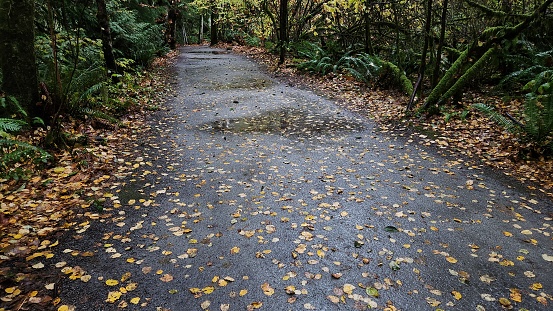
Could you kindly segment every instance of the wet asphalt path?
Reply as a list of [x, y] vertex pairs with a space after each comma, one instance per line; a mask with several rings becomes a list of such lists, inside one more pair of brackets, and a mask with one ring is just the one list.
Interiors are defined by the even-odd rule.
[[174, 87], [177, 93], [137, 136], [135, 147], [121, 151], [120, 185], [107, 195], [111, 206], [79, 231], [70, 233], [58, 258], [66, 262], [61, 288], [62, 304], [75, 306], [77, 310], [361, 310], [371, 308], [393, 310], [499, 310], [511, 307], [515, 310], [550, 310], [553, 299], [552, 201], [530, 192], [513, 180], [458, 159], [441, 157], [409, 137], [378, 132], [372, 123], [309, 91], [293, 88], [272, 79], [247, 58], [202, 47], [184, 47], [176, 67], [178, 74]]

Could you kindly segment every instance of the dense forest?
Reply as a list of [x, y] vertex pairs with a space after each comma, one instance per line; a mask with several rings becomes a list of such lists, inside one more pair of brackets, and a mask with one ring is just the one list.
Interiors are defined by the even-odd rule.
[[346, 75], [371, 87], [397, 89], [411, 98], [405, 104], [406, 114], [436, 114], [445, 105], [462, 105], [464, 90], [485, 88], [497, 95], [524, 100], [524, 108], [510, 111], [499, 111], [492, 105], [481, 103], [473, 106], [509, 131], [532, 143], [534, 149], [545, 155], [553, 153], [553, 17], [550, 0], [449, 0], [385, 1], [363, 0], [194, 0], [101, 0], [91, 1], [45, 0], [0, 0], [0, 82], [0, 164], [3, 177], [19, 178], [25, 175], [20, 166], [24, 163], [44, 164], [50, 160], [49, 150], [63, 149], [87, 138], [68, 132], [64, 122], [79, 120], [97, 124], [118, 124], [118, 118], [144, 100], [132, 95], [152, 60], [183, 44], [226, 43], [261, 47], [279, 56], [280, 63], [319, 75], [337, 74]]

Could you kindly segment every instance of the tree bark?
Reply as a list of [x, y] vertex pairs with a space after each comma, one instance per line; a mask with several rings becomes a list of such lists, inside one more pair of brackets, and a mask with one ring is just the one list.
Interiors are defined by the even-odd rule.
[[418, 74], [418, 78], [414, 88], [407, 106], [407, 111], [411, 110], [415, 102], [415, 97], [420, 88], [422, 91], [422, 83], [424, 79], [424, 76], [426, 68], [426, 58], [428, 50], [432, 20], [432, 0], [428, 0], [426, 10], [426, 17], [424, 38], [424, 42], [419, 70]]
[[172, 50], [176, 49], [177, 44], [176, 35], [176, 23], [178, 16], [178, 11], [174, 4], [171, 2], [168, 9], [167, 25], [167, 29], [166, 38], [167, 43]]
[[286, 47], [288, 39], [288, 30], [287, 32], [288, 24], [288, 0], [280, 0], [280, 8], [279, 25], [280, 29], [279, 34], [279, 45], [280, 49], [279, 60], [279, 64], [283, 64], [285, 60], [286, 54]]
[[34, 0], [0, 0], [0, 64], [3, 76], [1, 89], [8, 95], [14, 96], [18, 101], [20, 105], [26, 109], [29, 116], [33, 116], [44, 117], [42, 108], [37, 104], [39, 99], [36, 55], [34, 45], [35, 38], [34, 9], [35, 5]]
[[484, 64], [486, 59], [492, 55], [496, 48], [501, 48], [501, 44], [505, 41], [511, 41], [518, 37], [523, 31], [531, 27], [534, 22], [545, 12], [553, 0], [546, 0], [519, 24], [512, 26], [500, 26], [488, 28], [462, 52], [458, 59], [451, 66], [433, 89], [427, 99], [423, 109], [427, 109], [432, 106], [443, 104], [446, 100], [462, 91], [465, 85], [476, 72], [478, 68]]
[[106, 67], [108, 70], [108, 76], [114, 78], [118, 72], [118, 70], [113, 50], [111, 34], [111, 31], [109, 23], [109, 16], [107, 12], [106, 4], [105, 0], [96, 0], [97, 6], [97, 18], [101, 33], [102, 45]]
[[438, 78], [440, 73], [442, 52], [444, 44], [445, 38], [446, 23], [447, 19], [448, 0], [444, 0], [443, 3], [440, 25], [441, 23], [440, 36], [436, 53], [436, 59], [434, 68], [432, 76], [431, 86], [434, 87], [437, 83]]
[[217, 44], [219, 40], [218, 39], [217, 19], [217, 15], [218, 16], [215, 10], [217, 9], [213, 8], [211, 12], [210, 34], [210, 45], [212, 46]]

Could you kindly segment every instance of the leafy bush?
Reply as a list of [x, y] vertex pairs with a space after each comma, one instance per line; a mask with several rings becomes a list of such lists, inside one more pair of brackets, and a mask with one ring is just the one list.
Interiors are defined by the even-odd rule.
[[396, 88], [401, 90], [407, 94], [412, 93], [413, 87], [411, 82], [397, 66], [390, 62], [384, 61], [377, 57], [364, 53], [360, 53], [356, 54], [348, 53], [342, 56], [336, 61], [322, 48], [312, 43], [306, 42], [303, 46], [299, 46], [298, 53], [307, 60], [298, 64], [297, 68], [321, 75], [325, 75], [331, 72], [346, 72], [356, 79], [370, 85], [374, 83], [378, 83], [382, 86]]
[[542, 51], [538, 51], [533, 43], [523, 40], [518, 40], [507, 46], [504, 50], [511, 51], [506, 53], [501, 59], [503, 67], [510, 73], [504, 76], [499, 82], [498, 87], [506, 91], [519, 90], [527, 82], [542, 72], [549, 70], [553, 64], [553, 50]]
[[112, 33], [114, 51], [117, 57], [134, 59], [137, 64], [144, 67], [148, 65], [153, 58], [168, 51], [163, 35], [164, 25], [140, 21], [136, 12], [124, 7], [117, 1], [110, 1], [108, 7], [108, 11], [113, 13], [110, 17], [110, 25]]
[[[11, 178], [18, 179], [25, 176], [26, 173], [21, 164], [31, 160], [34, 164], [45, 163], [52, 157], [47, 152], [37, 147], [22, 141], [13, 138], [10, 133], [14, 133], [20, 131], [28, 125], [26, 121], [12, 118], [0, 118], [0, 177], [5, 178]], [[19, 105], [16, 99], [2, 97], [0, 100], [0, 107], [3, 110], [11, 108], [19, 113], [26, 118], [27, 114]]]
[[524, 142], [529, 143], [530, 147], [541, 154], [553, 154], [553, 70], [547, 70], [540, 73], [532, 80], [525, 85], [524, 90], [528, 91], [524, 105], [523, 122], [519, 122], [512, 117], [507, 117], [496, 111], [493, 107], [483, 104], [476, 104], [472, 106], [482, 112], [492, 120], [500, 125], [510, 132], [519, 135]]
[[337, 68], [334, 63], [335, 63], [331, 57], [327, 52], [317, 45], [306, 41], [296, 46], [297, 52], [300, 57], [307, 59], [307, 60], [298, 64], [297, 66], [299, 69], [318, 74], [325, 75], [331, 72], [335, 72]]

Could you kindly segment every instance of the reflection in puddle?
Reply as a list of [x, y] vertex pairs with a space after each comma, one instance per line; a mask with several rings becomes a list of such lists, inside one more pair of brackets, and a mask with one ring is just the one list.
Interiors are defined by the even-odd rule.
[[221, 119], [203, 125], [200, 129], [222, 132], [242, 133], [249, 132], [277, 133], [285, 135], [311, 136], [317, 134], [327, 134], [344, 131], [359, 131], [364, 129], [363, 124], [355, 120], [347, 119], [342, 117], [325, 114], [317, 114], [298, 109], [288, 108], [264, 112], [258, 115], [238, 118], [231, 118]]

